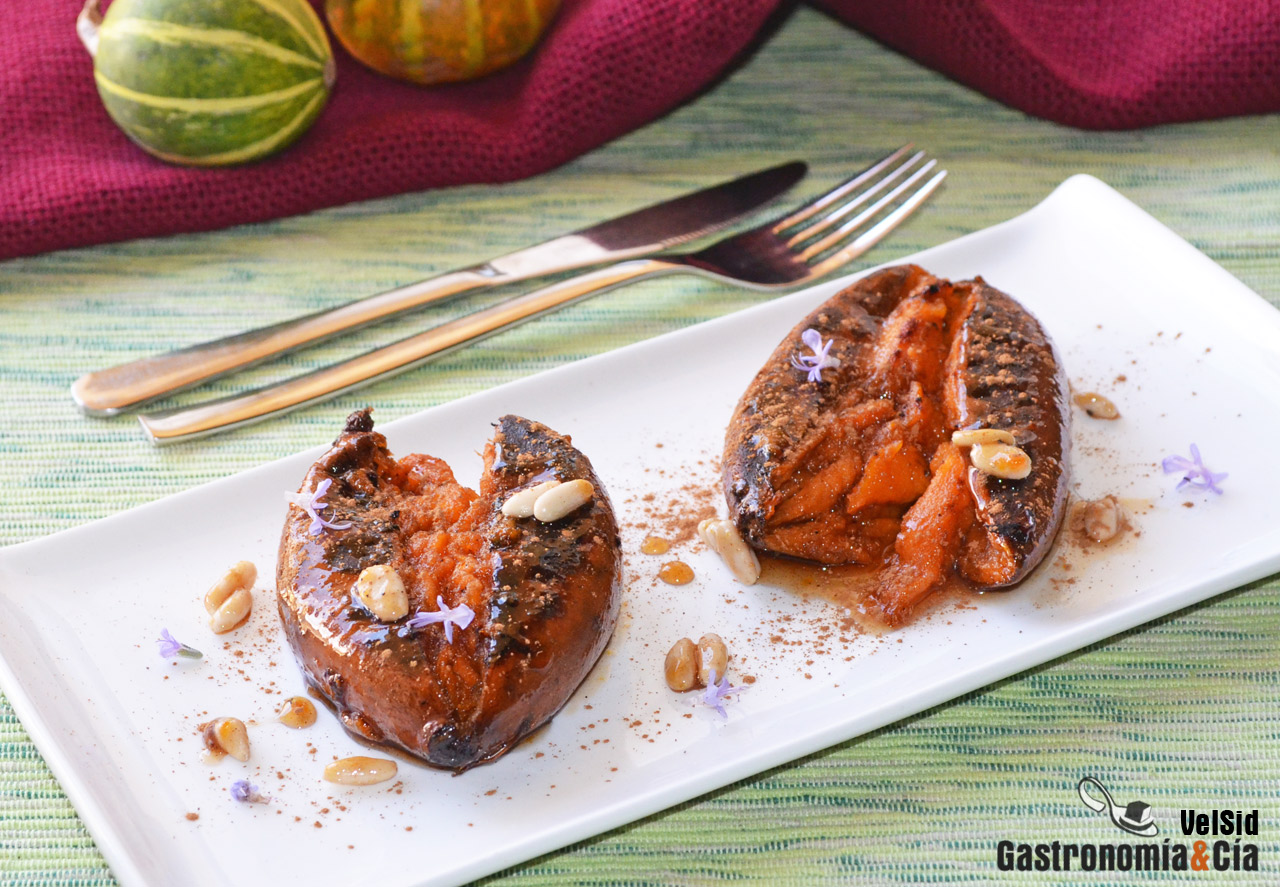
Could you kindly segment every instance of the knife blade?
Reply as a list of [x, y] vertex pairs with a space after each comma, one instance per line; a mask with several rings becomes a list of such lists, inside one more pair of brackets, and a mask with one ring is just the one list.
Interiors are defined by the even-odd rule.
[[798, 182], [808, 172], [805, 162], [792, 161], [622, 215], [613, 219], [481, 263], [295, 319], [83, 375], [71, 385], [72, 398], [83, 413], [96, 416], [110, 416], [300, 348], [416, 308], [441, 302], [467, 292], [602, 263], [649, 255], [718, 230], [772, 201]]

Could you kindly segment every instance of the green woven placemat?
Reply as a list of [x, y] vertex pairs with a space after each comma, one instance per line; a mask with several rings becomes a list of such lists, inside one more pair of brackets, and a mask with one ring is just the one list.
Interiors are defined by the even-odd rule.
[[[941, 156], [953, 174], [933, 204], [861, 264], [876, 264], [987, 226], [1031, 207], [1071, 173], [1090, 172], [1121, 191], [1277, 305], [1280, 296], [1280, 119], [1269, 117], [1173, 126], [1128, 133], [1088, 133], [1028, 119], [915, 65], [811, 10], [801, 9], [729, 80], [665, 119], [538, 179], [501, 187], [471, 187], [408, 196], [218, 233], [130, 243], [0, 264], [0, 543], [11, 544], [64, 529], [326, 441], [352, 407], [371, 403], [383, 422], [535, 372], [756, 304], [767, 296], [677, 277], [649, 282], [582, 304], [365, 391], [243, 431], [158, 451], [145, 444], [132, 419], [87, 420], [73, 411], [66, 388], [80, 372], [287, 317], [473, 261], [735, 173], [800, 156], [812, 163], [811, 192], [908, 139]], [[1274, 885], [1280, 872], [1280, 651], [1280, 583], [1273, 577], [900, 723], [489, 879], [492, 884], [868, 884], [915, 883], [1129, 884], [1137, 880]], [[1124, 800], [1140, 796], [1166, 818], [1181, 807], [1261, 810], [1261, 873], [1106, 874], [1001, 873], [995, 865], [997, 840], [1115, 840], [1075, 796], [1076, 781], [1094, 774]], [[114, 885], [111, 874], [7, 704], [0, 700], [0, 885]], [[392, 337], [384, 328], [286, 359], [285, 373], [326, 363]], [[496, 299], [500, 293], [414, 317], [395, 328], [399, 336]], [[279, 365], [210, 387], [221, 394], [284, 374]]]

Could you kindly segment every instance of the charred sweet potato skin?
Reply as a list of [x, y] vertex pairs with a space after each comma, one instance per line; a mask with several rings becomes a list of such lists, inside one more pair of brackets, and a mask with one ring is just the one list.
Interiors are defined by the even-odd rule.
[[[1011, 298], [979, 279], [951, 284], [915, 266], [896, 266], [871, 274], [825, 302], [786, 336], [744, 393], [727, 428], [723, 462], [723, 485], [731, 516], [748, 542], [761, 550], [830, 564], [853, 563], [884, 567], [887, 583], [920, 586], [957, 572], [980, 590], [1018, 583], [1045, 556], [1065, 512], [1068, 478], [1069, 416], [1066, 380], [1052, 342], [1034, 318]], [[1022, 480], [1001, 480], [942, 456], [953, 430], [974, 426], [1009, 429], [1032, 459], [1032, 475]], [[840, 365], [823, 369], [820, 381], [811, 381], [791, 363], [794, 355], [808, 353], [800, 336], [807, 329], [817, 330]], [[912, 573], [926, 558], [924, 543], [944, 550], [942, 572], [926, 582]], [[889, 622], [903, 621], [902, 600], [884, 607]], [[932, 533], [937, 539], [908, 538], [915, 531]], [[967, 489], [932, 489], [944, 482]]]
[[[488, 526], [493, 572], [483, 656], [487, 669], [483, 694], [476, 720], [480, 748], [503, 750], [550, 719], [560, 709], [598, 660], [615, 628], [622, 595], [621, 545], [616, 518], [603, 484], [588, 459], [565, 438], [542, 425], [512, 416], [502, 418], [485, 461], [488, 469], [481, 485], [481, 496], [494, 505]], [[590, 503], [558, 521], [546, 523], [533, 519], [514, 519], [501, 515], [501, 503], [515, 490], [546, 479], [590, 481], [597, 492]]]
[[[740, 399], [726, 431], [722, 479], [731, 518], [749, 543], [763, 550], [767, 525], [778, 504], [779, 469], [800, 449], [812, 441], [832, 415], [857, 374], [859, 353], [869, 346], [884, 319], [907, 291], [912, 291], [932, 280], [920, 269], [901, 265], [864, 279], [822, 305], [784, 338]], [[803, 351], [801, 335], [808, 328], [816, 329], [826, 338], [834, 338], [830, 355], [840, 361], [840, 366], [822, 371], [822, 383], [804, 383], [804, 376], [791, 365], [791, 357]]]
[[[310, 516], [292, 506], [282, 534], [277, 574], [278, 608], [287, 638], [309, 684], [332, 703], [346, 728], [363, 739], [398, 747], [436, 767], [458, 771], [499, 757], [558, 711], [594, 665], [613, 632], [621, 595], [621, 560], [616, 521], [606, 493], [590, 462], [564, 437], [537, 423], [515, 416], [502, 417], [485, 452], [485, 467], [478, 494], [458, 484], [444, 462], [424, 455], [395, 460], [365, 410], [353, 415], [331, 449], [310, 469], [301, 487], [306, 494], [326, 479], [332, 480], [322, 513], [327, 522], [351, 526], [310, 534]], [[560, 520], [548, 523], [503, 516], [500, 507], [510, 493], [533, 479], [585, 479], [597, 489], [593, 501]], [[354, 598], [353, 587], [362, 569], [377, 564], [392, 564], [405, 582], [410, 602], [409, 616], [388, 625], [378, 621]], [[438, 596], [448, 608], [466, 604], [476, 616], [448, 642], [440, 625], [409, 626], [414, 613], [438, 610]]]
[[976, 298], [956, 337], [947, 363], [948, 405], [955, 428], [976, 426], [1009, 430], [1032, 459], [1032, 473], [1023, 480], [1004, 480], [971, 468], [968, 477], [978, 520], [995, 543], [1005, 547], [1014, 555], [1015, 569], [1003, 577], [983, 580], [974, 569], [961, 569], [982, 588], [1000, 588], [1018, 583], [1043, 559], [1056, 535], [1066, 511], [1069, 484], [1070, 428], [1069, 384], [1054, 345], [1034, 317], [1008, 296], [977, 278], [973, 284]]

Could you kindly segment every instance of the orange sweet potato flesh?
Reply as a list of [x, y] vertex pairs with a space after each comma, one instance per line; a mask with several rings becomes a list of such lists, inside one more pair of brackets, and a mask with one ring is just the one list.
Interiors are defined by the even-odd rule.
[[[762, 551], [825, 564], [860, 564], [879, 570], [876, 596], [886, 622], [900, 625], [932, 591], [956, 575], [979, 589], [1005, 588], [1021, 580], [1044, 556], [1060, 524], [1066, 502], [1069, 429], [1065, 378], [1052, 343], [1034, 318], [1014, 300], [978, 279], [951, 284], [915, 266], [901, 266], [874, 273], [833, 297], [802, 321], [777, 348], [740, 400], [726, 435], [723, 480], [731, 515], [748, 542]], [[953, 430], [970, 427], [1007, 428], [1032, 458], [1033, 474], [1024, 480], [994, 479], [970, 467], [967, 450], [950, 443]], [[791, 359], [808, 353], [800, 334], [816, 329], [840, 363], [810, 381]]]

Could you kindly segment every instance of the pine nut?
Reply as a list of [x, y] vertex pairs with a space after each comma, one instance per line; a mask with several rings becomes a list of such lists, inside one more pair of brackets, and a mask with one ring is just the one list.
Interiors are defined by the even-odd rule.
[[537, 499], [544, 493], [562, 484], [560, 480], [548, 480], [517, 492], [507, 499], [500, 510], [504, 515], [514, 518], [526, 518], [534, 515], [534, 506]]
[[577, 479], [559, 485], [539, 495], [534, 503], [533, 516], [538, 520], [544, 522], [553, 522], [566, 516], [592, 500], [595, 491], [593, 485], [585, 479]]
[[395, 569], [391, 565], [382, 564], [368, 567], [361, 572], [355, 584], [355, 593], [360, 602], [370, 611], [377, 620], [386, 623], [398, 621], [407, 615], [409, 608], [408, 598], [404, 583]]
[[1001, 429], [979, 428], [975, 429], [963, 429], [953, 432], [951, 439], [956, 446], [969, 446], [996, 443], [1015, 445], [1016, 441], [1014, 435], [1008, 431]]
[[278, 720], [286, 726], [295, 729], [300, 729], [312, 726], [316, 722], [317, 716], [316, 708], [312, 702], [304, 697], [294, 696], [284, 702], [278, 713]]
[[324, 769], [323, 778], [327, 781], [343, 785], [357, 786], [370, 785], [388, 781], [396, 776], [398, 769], [394, 761], [364, 756], [352, 756], [329, 763]]
[[210, 615], [214, 614], [233, 593], [241, 589], [250, 590], [257, 578], [257, 570], [253, 563], [246, 561], [240, 561], [233, 565], [206, 593], [204, 599], [204, 606]]
[[708, 518], [701, 520], [697, 526], [697, 533], [704, 543], [713, 551], [718, 553], [717, 542], [716, 538], [709, 532], [711, 526], [717, 523], [719, 519], [715, 518]]
[[739, 534], [731, 521], [724, 519], [708, 519], [701, 522], [698, 527], [699, 533], [706, 544], [721, 557], [735, 577], [744, 584], [751, 585], [758, 581], [761, 574], [759, 561], [755, 553], [746, 543]]
[[713, 633], [707, 633], [700, 638], [698, 644], [699, 663], [698, 670], [698, 681], [701, 686], [708, 686], [725, 677], [727, 670], [727, 664], [728, 654], [726, 646], [721, 638]]
[[1123, 518], [1123, 511], [1118, 501], [1112, 496], [1107, 496], [1102, 499], [1085, 503], [1083, 511], [1083, 529], [1086, 536], [1096, 543], [1105, 543], [1114, 538], [1120, 530]]
[[249, 741], [244, 723], [236, 718], [220, 717], [202, 726], [202, 737], [206, 747], [213, 756], [218, 757], [228, 755], [242, 762], [246, 762], [250, 755]]
[[232, 592], [212, 613], [209, 620], [210, 628], [217, 634], [229, 632], [245, 621], [251, 612], [252, 606], [252, 595], [248, 588], [239, 588]]
[[1094, 392], [1086, 392], [1074, 395], [1073, 401], [1084, 410], [1092, 418], [1107, 420], [1114, 420], [1120, 417], [1120, 412], [1114, 403], [1107, 398]]
[[666, 655], [664, 666], [665, 679], [669, 687], [675, 692], [683, 692], [695, 687], [698, 673], [698, 652], [692, 641], [686, 637], [677, 641]]
[[974, 466], [984, 473], [1000, 478], [1009, 479], [1024, 479], [1030, 474], [1032, 466], [1030, 458], [1027, 453], [1018, 447], [1000, 443], [973, 445], [970, 450], [970, 458]]

